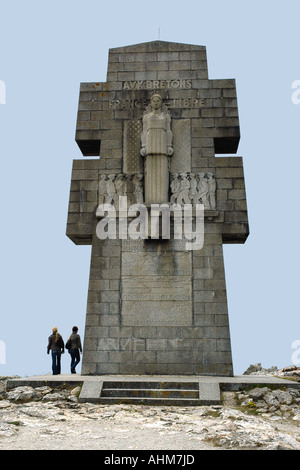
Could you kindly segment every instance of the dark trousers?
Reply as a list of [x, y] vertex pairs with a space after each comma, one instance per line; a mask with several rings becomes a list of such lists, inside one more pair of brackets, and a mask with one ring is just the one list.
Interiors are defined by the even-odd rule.
[[77, 366], [80, 361], [80, 353], [78, 348], [74, 349], [70, 349], [71, 361], [71, 371], [75, 371], [76, 366]]
[[52, 355], [52, 369], [53, 375], [57, 375], [61, 373], [61, 351], [59, 350], [53, 350], [51, 351]]

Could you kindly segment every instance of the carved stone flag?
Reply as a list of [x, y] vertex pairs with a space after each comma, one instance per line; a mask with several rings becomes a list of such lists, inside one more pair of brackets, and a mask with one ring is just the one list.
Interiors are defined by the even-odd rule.
[[215, 156], [215, 154], [236, 154], [240, 137], [235, 80], [209, 80], [205, 47], [157, 41], [109, 50], [107, 81], [103, 83], [82, 83], [80, 88], [76, 141], [85, 157], [100, 157], [74, 160], [67, 227], [67, 235], [76, 244], [91, 244], [92, 248], [82, 368], [82, 374], [166, 374], [231, 376], [233, 372], [222, 244], [227, 243], [244, 243], [249, 234], [242, 158], [234, 156]]

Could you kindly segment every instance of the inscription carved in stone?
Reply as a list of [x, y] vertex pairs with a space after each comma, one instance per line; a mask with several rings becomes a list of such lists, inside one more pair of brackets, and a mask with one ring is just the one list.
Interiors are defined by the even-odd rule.
[[[182, 98], [166, 99], [165, 103], [168, 109], [195, 109], [204, 107], [206, 102], [204, 98], [191, 97]], [[146, 99], [113, 99], [109, 101], [109, 108], [115, 110], [124, 110], [145, 109], [148, 103]], [[100, 103], [99, 107], [101, 110], [102, 103]]]
[[133, 301], [122, 301], [122, 326], [174, 326], [174, 324], [178, 326], [192, 326], [192, 301], [168, 301]]
[[[178, 325], [187, 326], [191, 325], [192, 319], [192, 274], [191, 253], [185, 252], [161, 252], [157, 244], [157, 251], [129, 251], [131, 245], [127, 245], [127, 251], [122, 252], [122, 286], [121, 290], [122, 308], [122, 324], [127, 326], [132, 325], [149, 326], [153, 325], [162, 326], [173, 325], [175, 320]], [[136, 245], [136, 249], [141, 249], [142, 245]]]
[[123, 89], [131, 90], [140, 89], [178, 89], [191, 89], [192, 83], [190, 79], [184, 80], [186, 79], [176, 80], [141, 80], [127, 81], [123, 82]]
[[142, 252], [133, 253], [127, 252], [123, 253], [122, 266], [122, 274], [126, 276], [137, 276], [148, 275], [159, 276], [164, 275], [169, 276], [178, 275], [191, 276], [192, 271], [191, 264], [191, 256], [190, 252], [175, 253], [167, 252], [150, 252], [146, 253]]

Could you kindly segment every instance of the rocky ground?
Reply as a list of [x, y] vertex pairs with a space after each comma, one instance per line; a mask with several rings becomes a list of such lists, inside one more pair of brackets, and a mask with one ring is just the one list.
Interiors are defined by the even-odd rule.
[[[79, 387], [64, 387], [53, 389], [47, 386], [37, 388], [21, 387], [5, 392], [5, 378], [0, 377], [0, 450], [64, 450], [197, 450], [223, 450], [227, 449], [240, 450], [276, 450], [281, 449], [300, 450], [300, 390], [293, 388], [273, 390], [267, 387], [256, 387], [250, 390], [222, 393], [222, 405], [194, 407], [172, 407], [136, 405], [97, 405], [78, 402]], [[298, 382], [300, 369], [294, 368], [276, 369], [263, 369], [259, 363], [246, 372], [264, 374], [288, 377]]]

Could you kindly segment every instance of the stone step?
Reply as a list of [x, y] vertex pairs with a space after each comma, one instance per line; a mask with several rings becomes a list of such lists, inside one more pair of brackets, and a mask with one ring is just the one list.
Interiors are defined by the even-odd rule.
[[137, 405], [166, 406], [197, 406], [201, 404], [199, 399], [187, 398], [160, 398], [130, 397], [101, 397], [97, 401], [97, 403], [102, 404], [133, 404]]
[[140, 389], [118, 388], [105, 388], [103, 387], [102, 391], [101, 398], [106, 397], [121, 397], [145, 398], [149, 397], [156, 398], [192, 398], [199, 399], [199, 390], [172, 389], [162, 389], [156, 388], [150, 389], [146, 389], [138, 388]]
[[201, 404], [204, 405], [217, 405], [221, 403], [221, 399], [220, 388], [219, 383], [215, 382], [202, 382], [200, 383], [199, 384], [199, 399]]
[[103, 385], [103, 381], [97, 381], [85, 380], [83, 383], [81, 391], [78, 399], [80, 403], [81, 402], [91, 402], [98, 403], [101, 395]]
[[163, 405], [185, 406], [212, 405], [220, 403], [220, 390], [218, 382], [210, 383], [189, 382], [147, 381], [93, 381], [85, 380], [79, 398], [79, 402], [92, 402], [102, 404], [117, 404], [115, 403], [134, 404]]
[[154, 381], [150, 381], [144, 380], [146, 381], [104, 381], [103, 389], [109, 388], [108, 389], [157, 389], [180, 390], [199, 390], [199, 381], [193, 382], [184, 382]]

